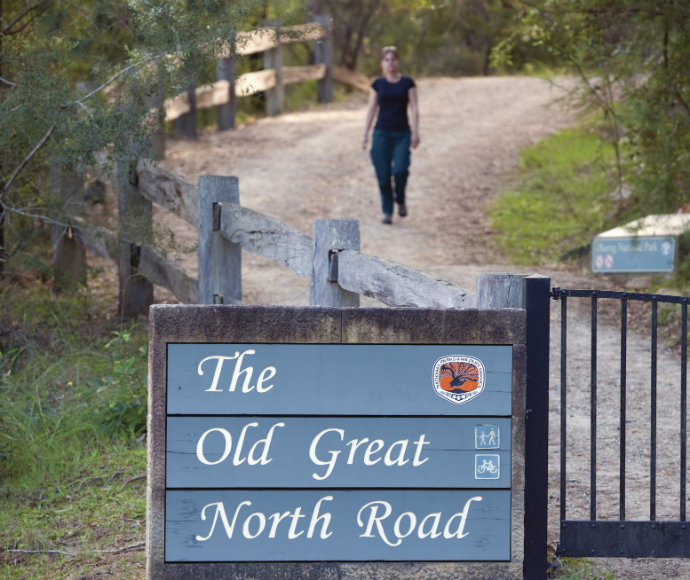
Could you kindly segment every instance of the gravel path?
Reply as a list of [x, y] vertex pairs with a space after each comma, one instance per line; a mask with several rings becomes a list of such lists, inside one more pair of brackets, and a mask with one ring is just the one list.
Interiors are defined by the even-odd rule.
[[[554, 286], [596, 288], [606, 282], [586, 272], [511, 266], [495, 247], [485, 205], [498, 194], [501, 185], [517, 167], [519, 150], [574, 122], [574, 115], [559, 100], [564, 91], [536, 78], [489, 78], [420, 80], [421, 146], [413, 154], [408, 199], [410, 216], [389, 226], [380, 225], [380, 212], [373, 171], [367, 154], [359, 148], [364, 122], [365, 96], [360, 96], [308, 111], [262, 120], [231, 132], [203, 134], [198, 141], [169, 141], [165, 165], [194, 183], [200, 174], [238, 175], [242, 204], [286, 222], [311, 235], [314, 218], [358, 218], [363, 252], [410, 266], [474, 291], [476, 276], [482, 272], [538, 273], [550, 276]], [[587, 517], [589, 510], [589, 308], [570, 308], [568, 440], [573, 446], [568, 455], [569, 518]], [[649, 338], [630, 335], [628, 356], [629, 398], [628, 407], [627, 516], [632, 519], [649, 517]], [[600, 428], [597, 468], [600, 475], [599, 517], [613, 519], [617, 517], [619, 340], [617, 328], [600, 323], [598, 417]], [[678, 354], [662, 347], [660, 351], [658, 518], [678, 518]], [[245, 254], [243, 266], [244, 303], [250, 304], [308, 305], [308, 282], [262, 258]], [[558, 541], [558, 490], [560, 406], [559, 307], [552, 304], [551, 418], [549, 442], [550, 466], [550, 499], [549, 540]], [[611, 569], [616, 578], [690, 578], [690, 563], [678, 560], [597, 560], [596, 568]], [[195, 252], [196, 235], [188, 226], [160, 213], [156, 221], [174, 231], [179, 256], [189, 271], [196, 273]], [[364, 299], [363, 305], [376, 304]]]

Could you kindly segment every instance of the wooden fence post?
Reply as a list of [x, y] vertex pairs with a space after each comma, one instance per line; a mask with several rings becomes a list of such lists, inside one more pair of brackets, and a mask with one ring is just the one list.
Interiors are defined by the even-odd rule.
[[163, 159], [165, 156], [165, 127], [164, 88], [161, 81], [156, 92], [147, 99], [149, 107], [156, 110], [160, 117], [157, 121], [156, 126], [156, 130], [150, 135], [150, 141], [151, 153], [154, 159]]
[[315, 64], [326, 64], [326, 72], [325, 76], [317, 81], [317, 98], [318, 102], [323, 103], [331, 102], [333, 97], [333, 71], [331, 39], [331, 19], [329, 15], [315, 14], [312, 20], [322, 25], [326, 31], [326, 35], [324, 39], [316, 41], [315, 52]]
[[236, 105], [235, 85], [236, 63], [234, 53], [234, 41], [233, 43], [233, 54], [231, 57], [218, 59], [216, 65], [217, 80], [228, 81], [229, 85], [228, 94], [228, 102], [220, 105], [216, 106], [217, 122], [219, 131], [235, 129]]
[[199, 179], [199, 241], [198, 258], [199, 304], [240, 304], [242, 299], [241, 276], [241, 246], [225, 239], [221, 232], [222, 208], [224, 203], [239, 204], [239, 189], [238, 178], [233, 176], [224, 176], [202, 175]]
[[314, 220], [314, 252], [310, 293], [310, 304], [314, 306], [359, 307], [359, 295], [341, 288], [337, 282], [337, 253], [342, 250], [353, 250], [359, 252], [360, 248], [360, 234], [358, 221], [353, 219], [336, 219], [332, 220]]
[[479, 275], [476, 283], [477, 303], [477, 309], [524, 308], [523, 299], [523, 283], [524, 275], [487, 273]]
[[153, 302], [153, 284], [137, 271], [141, 252], [141, 246], [152, 242], [152, 203], [140, 194], [138, 186], [137, 159], [128, 158], [118, 160], [118, 194], [119, 228], [118, 268], [119, 288], [119, 307], [121, 320], [133, 319], [140, 315], [148, 316], [148, 308]]
[[190, 111], [178, 117], [174, 122], [176, 136], [186, 138], [193, 139], [197, 139], [197, 118], [196, 95], [196, 89], [194, 81], [191, 81], [187, 91]]
[[276, 86], [265, 91], [265, 98], [266, 114], [270, 116], [280, 115], [284, 109], [284, 96], [283, 73], [282, 69], [283, 65], [283, 60], [282, 47], [280, 43], [279, 32], [279, 23], [275, 21], [269, 21], [266, 25], [273, 27], [277, 40], [277, 47], [264, 51], [263, 56], [263, 68], [267, 70], [271, 69], [275, 69]]
[[[77, 242], [76, 233], [69, 224], [61, 225], [52, 225], [53, 255], [53, 264], [55, 281], [58, 288], [67, 289], [79, 284], [86, 285], [86, 251], [83, 245]], [[66, 173], [59, 159], [53, 159], [51, 165], [51, 188], [53, 195], [58, 199], [65, 215], [70, 216], [81, 216], [84, 212], [84, 176], [76, 172]]]

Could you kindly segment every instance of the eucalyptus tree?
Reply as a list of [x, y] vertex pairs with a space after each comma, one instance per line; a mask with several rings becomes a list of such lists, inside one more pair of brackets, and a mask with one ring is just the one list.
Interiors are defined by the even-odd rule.
[[524, 40], [547, 51], [553, 60], [580, 77], [579, 95], [584, 103], [602, 112], [606, 121], [607, 135], [616, 149], [620, 193], [632, 190], [632, 196], [626, 200], [621, 195], [621, 211], [638, 214], [671, 212], [690, 201], [690, 2], [682, 0], [531, 0], [515, 2], [520, 21], [497, 53], [506, 56]]
[[7, 257], [30, 237], [13, 230], [25, 224], [31, 229], [42, 223], [60, 222], [60, 210], [48, 193], [47, 177], [49, 160], [59, 159], [66, 168], [85, 167], [95, 163], [96, 155], [103, 152], [112, 160], [134, 147], [145, 148], [150, 133], [158, 128], [160, 119], [152, 108], [152, 96], [162, 94], [176, 94], [187, 82], [186, 72], [202, 63], [210, 63], [219, 49], [232, 50], [233, 33], [251, 18], [252, 11], [264, 3], [259, 0], [39, 0], [32, 3], [21, 0], [0, 0], [0, 202], [0, 268], [4, 267]]

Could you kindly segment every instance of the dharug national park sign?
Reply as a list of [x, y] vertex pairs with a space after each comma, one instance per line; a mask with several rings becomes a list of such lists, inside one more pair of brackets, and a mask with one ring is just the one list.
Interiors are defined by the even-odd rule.
[[672, 236], [659, 237], [643, 236], [631, 236], [626, 238], [617, 238], [607, 237], [595, 238], [592, 243], [592, 271], [596, 273], [672, 273], [675, 267], [676, 251], [676, 238]]
[[474, 578], [521, 577], [523, 511], [524, 311], [457, 311], [209, 306], [155, 306], [151, 312], [148, 573], [150, 579], [290, 578], [365, 577], [376, 567], [398, 577], [417, 577], [431, 565], [436, 577], [452, 577], [469, 570]]

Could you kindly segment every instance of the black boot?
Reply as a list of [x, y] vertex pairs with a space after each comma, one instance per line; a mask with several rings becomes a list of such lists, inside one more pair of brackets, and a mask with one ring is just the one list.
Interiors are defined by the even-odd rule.
[[394, 174], [395, 189], [396, 201], [398, 205], [398, 212], [401, 217], [405, 217], [407, 214], [407, 210], [405, 200], [406, 183], [408, 178], [409, 173], [407, 170], [404, 172]]

